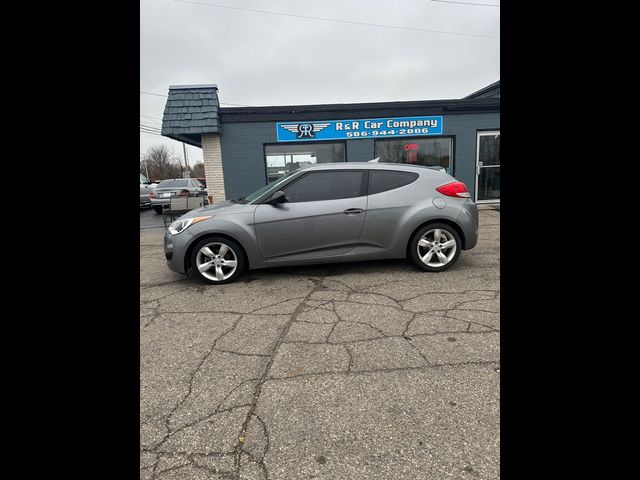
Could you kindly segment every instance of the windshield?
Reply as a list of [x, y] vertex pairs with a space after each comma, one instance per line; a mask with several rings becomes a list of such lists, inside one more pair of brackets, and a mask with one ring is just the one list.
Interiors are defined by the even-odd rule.
[[243, 203], [243, 204], [251, 202], [255, 200], [264, 194], [271, 189], [282, 183], [296, 173], [298, 172], [295, 170], [270, 183], [258, 190], [238, 200], [238, 203]]

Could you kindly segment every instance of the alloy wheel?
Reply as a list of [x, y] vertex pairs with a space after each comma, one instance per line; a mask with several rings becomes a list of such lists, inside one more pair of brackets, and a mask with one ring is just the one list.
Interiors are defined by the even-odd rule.
[[457, 250], [457, 244], [455, 238], [451, 233], [443, 229], [437, 228], [428, 231], [422, 235], [417, 244], [417, 253], [422, 262], [428, 266], [437, 268], [442, 267], [449, 263], [455, 255]]
[[237, 256], [232, 248], [225, 244], [220, 242], [212, 242], [200, 248], [196, 257], [196, 265], [200, 273], [206, 278], [213, 281], [222, 281], [231, 277], [235, 272], [237, 268], [238, 262]]

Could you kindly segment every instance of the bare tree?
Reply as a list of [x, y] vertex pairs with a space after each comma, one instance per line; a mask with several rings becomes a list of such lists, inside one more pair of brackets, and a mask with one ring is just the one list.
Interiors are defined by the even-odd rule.
[[204, 162], [199, 162], [195, 164], [194, 165], [192, 171], [193, 172], [192, 176], [196, 178], [205, 178]]
[[176, 153], [164, 144], [149, 147], [143, 157], [141, 168], [141, 173], [144, 171], [145, 176], [148, 168], [150, 180], [160, 180], [170, 178], [182, 178], [182, 169], [180, 161]]

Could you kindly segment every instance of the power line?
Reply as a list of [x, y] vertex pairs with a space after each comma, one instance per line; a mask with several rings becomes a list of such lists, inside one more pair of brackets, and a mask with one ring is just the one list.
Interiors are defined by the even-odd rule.
[[[141, 103], [140, 106], [140, 108], [148, 112], [153, 115], [157, 115], [158, 113], [163, 114]], [[159, 107], [163, 109], [165, 108], [163, 107]]]
[[161, 123], [162, 121], [162, 119], [158, 117], [153, 117], [140, 113], [141, 120], [148, 121], [152, 123], [156, 122]]
[[500, 5], [494, 4], [482, 4], [478, 3], [464, 2], [448, 0], [432, 0], [430, 1], [445, 3], [450, 3], [468, 5], [480, 6], [495, 7], [500, 8]]
[[[219, 102], [221, 106], [222, 105], [227, 105], [238, 106], [247, 107], [250, 105], [225, 102]], [[169, 97], [166, 95], [149, 92], [140, 91], [141, 94], [151, 95], [155, 96], [164, 97]]]
[[161, 132], [162, 131], [153, 129], [146, 127], [141, 126], [138, 128], [142, 131], [149, 132], [147, 133], [161, 134]]
[[347, 20], [311, 16], [286, 13], [237, 7], [185, 0], [173, 0], [179, 2], [225, 9], [258, 13], [298, 18], [325, 21], [337, 23], [350, 24], [394, 29], [398, 29], [416, 31], [454, 35], [475, 37], [496, 38], [501, 38], [498, 36], [466, 33], [435, 30], [422, 28], [369, 23]]
[[152, 95], [152, 96], [167, 97], [167, 95], [160, 94], [156, 93], [141, 91], [140, 92], [141, 94]]
[[140, 131], [141, 133], [145, 133], [158, 136], [162, 136], [161, 134], [147, 131], [141, 129]]

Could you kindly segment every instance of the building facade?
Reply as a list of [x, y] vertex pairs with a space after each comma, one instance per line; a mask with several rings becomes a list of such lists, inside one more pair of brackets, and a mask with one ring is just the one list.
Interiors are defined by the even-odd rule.
[[500, 202], [500, 82], [496, 82], [462, 99], [371, 103], [220, 108], [217, 85], [171, 86], [163, 118], [162, 135], [203, 148], [207, 188], [214, 201], [245, 196], [294, 169], [316, 163], [337, 162], [362, 162], [378, 158], [380, 162], [408, 163], [439, 166], [466, 184], [477, 202]]

